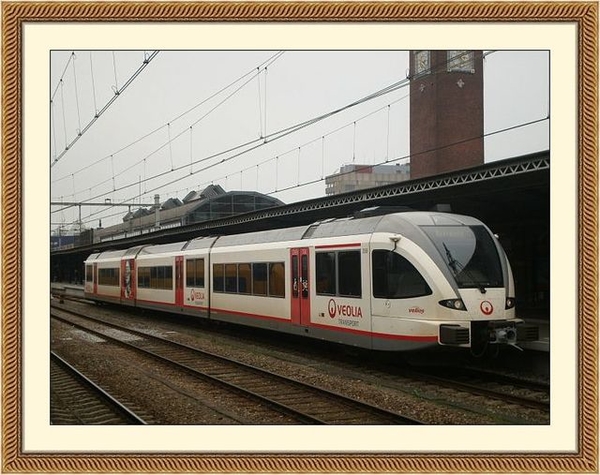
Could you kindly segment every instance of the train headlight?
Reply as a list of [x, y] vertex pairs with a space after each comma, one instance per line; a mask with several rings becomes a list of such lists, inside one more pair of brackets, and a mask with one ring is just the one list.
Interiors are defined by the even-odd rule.
[[466, 311], [466, 307], [464, 303], [461, 299], [446, 299], [448, 300], [443, 300], [439, 301], [439, 304], [443, 306], [451, 309], [456, 310]]
[[506, 310], [514, 308], [515, 304], [515, 299], [507, 296], [505, 304], [505, 308]]

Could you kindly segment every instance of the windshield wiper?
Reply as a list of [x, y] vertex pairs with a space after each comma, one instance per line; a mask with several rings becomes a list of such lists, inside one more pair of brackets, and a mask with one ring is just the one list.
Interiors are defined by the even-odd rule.
[[448, 264], [453, 271], [455, 276], [460, 272], [464, 266], [458, 261], [453, 257], [451, 252], [448, 248], [444, 242], [442, 243], [444, 247]]
[[[458, 275], [462, 272], [466, 277], [470, 279], [472, 284], [478, 288], [481, 293], [484, 294], [486, 293], [485, 283], [479, 282], [474, 277], [471, 272], [466, 269], [463, 264], [454, 258], [451, 252], [443, 241], [443, 246], [445, 250], [446, 256], [447, 261], [449, 266], [453, 272], [455, 277], [458, 281]], [[469, 283], [462, 281], [461, 283], [463, 286]]]

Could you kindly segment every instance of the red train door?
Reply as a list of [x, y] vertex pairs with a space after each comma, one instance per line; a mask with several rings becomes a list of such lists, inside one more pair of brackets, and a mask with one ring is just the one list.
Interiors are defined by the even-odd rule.
[[184, 293], [183, 284], [184, 277], [183, 272], [183, 256], [176, 256], [175, 261], [175, 302], [176, 306], [183, 307], [183, 291]]
[[309, 280], [309, 248], [293, 248], [290, 250], [291, 260], [291, 315], [292, 323], [303, 325], [308, 325], [310, 322], [310, 303]]

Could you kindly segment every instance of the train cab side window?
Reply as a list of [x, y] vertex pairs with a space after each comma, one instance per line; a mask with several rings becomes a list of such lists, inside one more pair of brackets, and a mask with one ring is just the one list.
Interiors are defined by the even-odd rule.
[[361, 282], [362, 278], [361, 265], [361, 256], [360, 251], [340, 251], [338, 254], [338, 272], [339, 294], [340, 296], [361, 297]]
[[376, 298], [397, 299], [418, 297], [432, 294], [432, 291], [421, 274], [408, 260], [396, 253], [386, 250], [375, 250], [372, 255], [373, 295]]
[[361, 281], [362, 277], [361, 266], [361, 256], [360, 251], [351, 251], [323, 252], [316, 253], [316, 293], [319, 295], [335, 295], [347, 297], [361, 297], [362, 293], [362, 288]]
[[336, 276], [336, 257], [335, 252], [320, 252], [316, 254], [316, 293], [322, 295], [336, 295], [336, 289], [337, 285]]

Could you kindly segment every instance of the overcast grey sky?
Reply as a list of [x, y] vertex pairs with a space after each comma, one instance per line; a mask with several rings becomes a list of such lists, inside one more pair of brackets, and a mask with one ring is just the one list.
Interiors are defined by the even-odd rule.
[[[56, 51], [51, 54], [51, 83], [48, 90], [51, 101], [51, 201], [75, 201], [152, 202], [156, 192], [163, 201], [171, 197], [183, 198], [189, 191], [202, 189], [213, 182], [227, 189], [258, 190], [289, 203], [325, 195], [324, 177], [348, 163], [403, 163], [409, 159], [409, 124], [408, 51], [160, 51], [155, 56], [153, 51]], [[497, 51], [486, 56], [484, 67], [486, 162], [548, 149], [549, 141], [549, 65], [548, 51]], [[82, 218], [86, 227], [106, 226], [120, 222], [127, 209], [82, 208]], [[68, 225], [78, 218], [76, 208], [53, 213], [50, 221]], [[394, 84], [393, 90], [353, 107], [346, 107]], [[335, 111], [339, 112], [296, 130], [290, 128]]]

